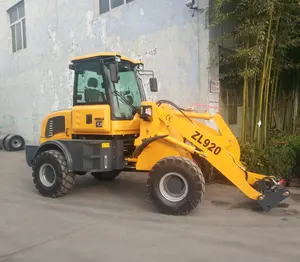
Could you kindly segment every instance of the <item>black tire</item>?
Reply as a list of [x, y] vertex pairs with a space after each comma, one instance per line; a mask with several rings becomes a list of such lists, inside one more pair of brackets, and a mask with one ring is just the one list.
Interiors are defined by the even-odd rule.
[[[72, 190], [75, 184], [75, 176], [72, 172], [68, 172], [67, 163], [65, 156], [59, 151], [55, 150], [50, 150], [40, 153], [36, 158], [34, 163], [32, 177], [33, 175], [33, 182], [36, 188], [42, 196], [47, 197], [56, 198], [61, 197], [65, 195]], [[52, 168], [55, 174], [52, 185], [48, 184], [46, 186], [45, 176], [39, 174], [41, 169], [47, 167]]]
[[25, 145], [25, 141], [23, 137], [19, 135], [16, 135], [12, 134], [8, 136], [7, 136], [4, 142], [4, 146], [5, 150], [10, 151], [19, 151], [24, 149]]
[[[153, 167], [148, 176], [147, 182], [147, 186], [148, 194], [150, 198], [161, 213], [172, 215], [185, 215], [189, 214], [192, 210], [196, 208], [198, 204], [202, 201], [205, 190], [205, 179], [203, 174], [201, 170], [194, 161], [189, 160], [191, 159], [180, 157], [168, 157], [161, 160]], [[178, 199], [177, 201], [173, 201], [165, 197], [162, 192], [167, 192], [160, 188], [160, 183], [168, 173], [176, 173], [177, 178], [179, 178], [178, 174], [181, 176], [182, 182], [184, 177], [187, 188], [185, 185], [185, 192], [186, 196], [182, 195], [183, 199]]]
[[0, 137], [0, 149], [5, 150], [4, 146], [5, 140], [9, 135], [10, 134], [1, 134]]
[[201, 170], [204, 176], [206, 184], [213, 182], [214, 178], [214, 176], [212, 172], [213, 167], [212, 166], [208, 161], [201, 157], [197, 155], [196, 154], [193, 158], [194, 160]]
[[91, 173], [94, 178], [99, 181], [112, 181], [122, 172], [119, 170], [113, 170], [115, 171], [105, 172], [95, 172]]

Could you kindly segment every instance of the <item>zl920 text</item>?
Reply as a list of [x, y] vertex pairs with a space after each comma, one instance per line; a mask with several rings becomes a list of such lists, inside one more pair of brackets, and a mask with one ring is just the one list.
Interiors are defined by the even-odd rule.
[[202, 145], [210, 151], [216, 155], [219, 155], [221, 152], [221, 148], [214, 143], [209, 140], [211, 139], [205, 139], [203, 135], [197, 131], [195, 131], [195, 134], [190, 137], [197, 142]]

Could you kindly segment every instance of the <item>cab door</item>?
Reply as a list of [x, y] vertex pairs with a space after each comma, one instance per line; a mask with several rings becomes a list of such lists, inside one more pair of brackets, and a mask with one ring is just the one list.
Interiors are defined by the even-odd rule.
[[103, 77], [104, 72], [101, 72], [99, 61], [93, 59], [81, 61], [76, 64], [77, 70], [75, 70], [74, 95], [74, 105], [72, 109], [72, 129], [74, 134], [107, 134], [111, 132], [111, 111], [107, 89], [104, 84]]

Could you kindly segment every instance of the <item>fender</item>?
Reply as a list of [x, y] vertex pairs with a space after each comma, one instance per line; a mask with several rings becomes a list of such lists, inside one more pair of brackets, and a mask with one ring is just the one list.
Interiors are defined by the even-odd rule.
[[151, 137], [149, 138], [144, 140], [142, 144], [138, 146], [132, 154], [132, 158], [137, 158], [148, 145], [157, 140], [167, 137], [169, 135], [162, 135], [160, 136]]
[[63, 143], [57, 140], [52, 140], [54, 141], [49, 141], [45, 142], [39, 146], [28, 145], [27, 144], [25, 149], [26, 157], [26, 161], [28, 165], [28, 166], [32, 167], [35, 159], [41, 152], [44, 152], [50, 150], [56, 150], [61, 151], [64, 155], [66, 159], [69, 172], [70, 171], [72, 171], [73, 165], [73, 160], [69, 151]]

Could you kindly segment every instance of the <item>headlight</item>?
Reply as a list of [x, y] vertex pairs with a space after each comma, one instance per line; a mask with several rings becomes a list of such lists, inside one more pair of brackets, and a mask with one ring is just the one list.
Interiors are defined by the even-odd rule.
[[145, 109], [145, 114], [149, 115], [147, 116], [152, 116], [152, 109], [153, 108], [149, 107]]
[[152, 107], [148, 105], [144, 106], [142, 106], [141, 108], [141, 112], [140, 116], [142, 120], [143, 119], [145, 121], [152, 121]]

